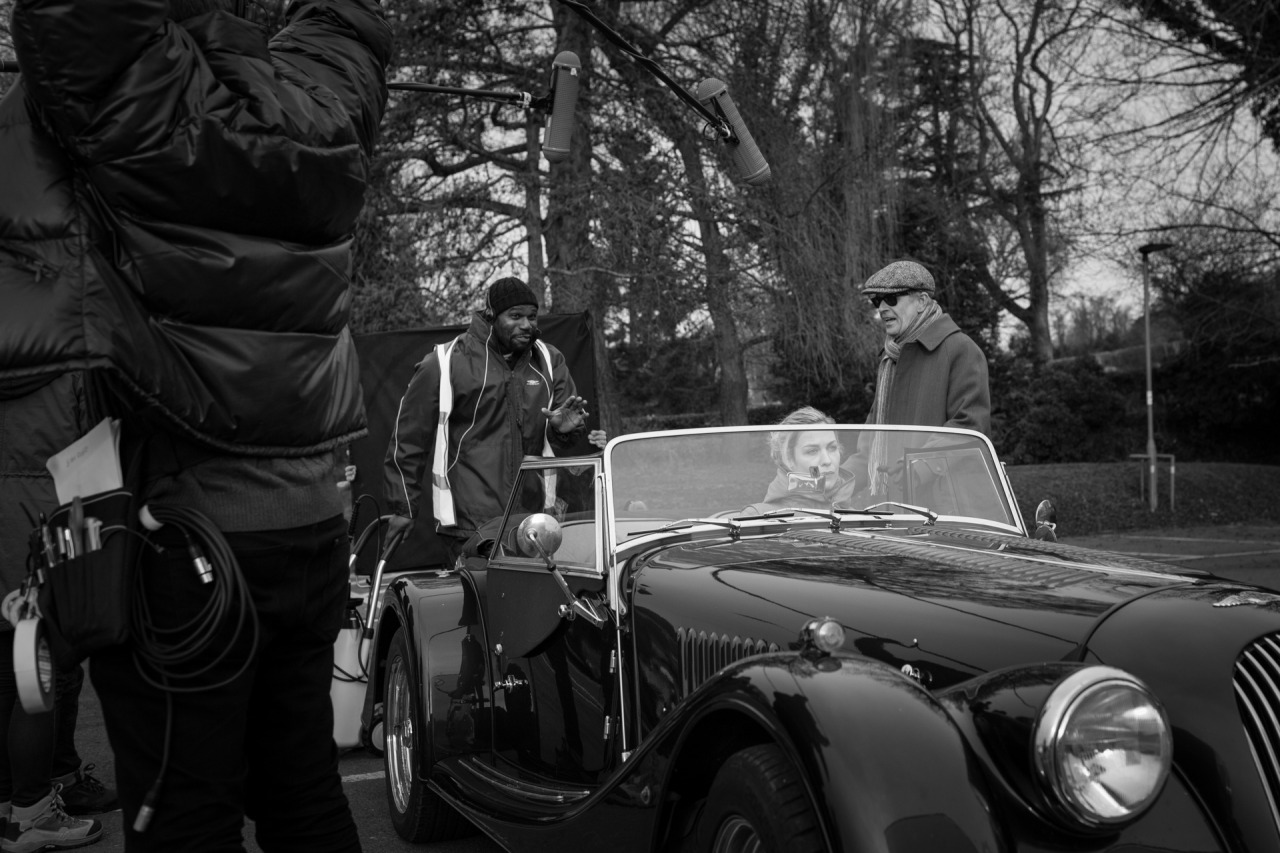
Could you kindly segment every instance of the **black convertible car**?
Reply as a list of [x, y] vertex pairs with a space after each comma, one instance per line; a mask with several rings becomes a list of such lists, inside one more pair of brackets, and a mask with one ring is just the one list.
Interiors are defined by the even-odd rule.
[[1280, 595], [1134, 558], [1059, 544], [1025, 526], [1005, 473], [985, 436], [961, 430], [818, 425], [788, 428], [740, 428], [636, 434], [615, 438], [600, 456], [526, 461], [505, 515], [470, 543], [464, 563], [449, 571], [405, 572], [388, 587], [373, 643], [370, 686], [384, 724], [388, 801], [395, 827], [406, 840], [431, 842], [478, 827], [507, 849], [522, 851], [1280, 851]]

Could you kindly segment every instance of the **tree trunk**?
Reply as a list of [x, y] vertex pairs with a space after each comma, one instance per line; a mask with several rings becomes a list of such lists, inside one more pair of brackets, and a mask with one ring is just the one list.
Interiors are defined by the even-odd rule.
[[547, 304], [548, 295], [542, 246], [543, 236], [543, 226], [541, 214], [541, 187], [539, 177], [539, 123], [535, 114], [529, 113], [526, 118], [526, 155], [528, 168], [524, 176], [525, 198], [522, 219], [527, 236], [526, 251], [526, 275], [529, 286], [541, 298], [543, 306]]
[[698, 225], [705, 268], [706, 303], [714, 328], [714, 343], [720, 368], [719, 387], [719, 410], [723, 426], [747, 425], [748, 383], [741, 342], [730, 296], [730, 288], [735, 280], [725, 251], [719, 223], [709, 202], [709, 189], [706, 183], [699, 139], [690, 132], [679, 134], [676, 142], [690, 187], [689, 198], [694, 219]]
[[592, 141], [589, 124], [583, 117], [590, 107], [593, 29], [586, 21], [560, 4], [555, 4], [554, 20], [557, 31], [557, 52], [573, 51], [583, 65], [579, 80], [579, 94], [568, 160], [551, 164], [547, 220], [544, 234], [547, 254], [547, 270], [550, 280], [550, 307], [557, 312], [591, 312], [596, 395], [588, 410], [599, 412], [599, 425], [611, 437], [623, 432], [614, 376], [604, 337], [603, 320], [607, 313], [608, 284], [593, 267], [594, 254], [590, 230], [592, 206]]

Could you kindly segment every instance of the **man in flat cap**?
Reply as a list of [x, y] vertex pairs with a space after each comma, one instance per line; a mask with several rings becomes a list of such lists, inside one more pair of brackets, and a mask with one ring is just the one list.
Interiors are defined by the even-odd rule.
[[[549, 456], [573, 444], [587, 422], [586, 400], [578, 396], [563, 353], [538, 339], [538, 301], [532, 289], [520, 278], [506, 277], [490, 284], [483, 309], [474, 314], [469, 329], [452, 342], [438, 346], [419, 363], [400, 404], [396, 426], [386, 454], [385, 475], [390, 512], [389, 535], [405, 534], [421, 515], [433, 516], [450, 567], [456, 560], [465, 542], [485, 521], [502, 514], [521, 462], [525, 456]], [[601, 448], [606, 443], [603, 430], [591, 430], [586, 438]]]
[[[990, 433], [990, 399], [987, 358], [974, 341], [959, 328], [935, 300], [936, 285], [927, 268], [912, 260], [899, 260], [889, 264], [868, 279], [860, 292], [871, 302], [884, 326], [885, 340], [879, 363], [875, 396], [866, 423], [968, 428]], [[869, 468], [875, 493], [884, 495], [889, 464], [883, 441], [870, 450]]]

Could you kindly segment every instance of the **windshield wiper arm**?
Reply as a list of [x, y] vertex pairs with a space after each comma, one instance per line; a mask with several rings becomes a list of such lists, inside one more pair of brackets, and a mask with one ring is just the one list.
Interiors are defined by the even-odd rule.
[[660, 527], [643, 530], [629, 532], [627, 536], [632, 537], [657, 532], [662, 532], [702, 524], [708, 524], [722, 527], [729, 530], [734, 538], [737, 538], [740, 532], [740, 525], [734, 520], [715, 518], [697, 518], [693, 519], [683, 519], [671, 522]]
[[839, 532], [845, 514], [855, 514], [878, 515], [880, 514], [866, 510], [835, 508], [828, 510], [804, 507], [790, 507], [759, 514], [735, 516], [735, 520], [743, 521], [760, 519], [781, 518], [801, 513], [826, 519], [830, 521], [830, 527], [833, 532]]
[[896, 501], [885, 501], [865, 508], [861, 511], [867, 512], [871, 512], [880, 507], [890, 506], [903, 508], [921, 515], [927, 518], [926, 525], [933, 525], [938, 519], [940, 515], [928, 508], [904, 503]]

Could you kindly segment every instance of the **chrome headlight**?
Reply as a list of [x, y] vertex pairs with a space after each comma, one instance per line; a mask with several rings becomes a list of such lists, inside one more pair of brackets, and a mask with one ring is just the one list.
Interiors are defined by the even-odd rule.
[[1093, 666], [1074, 672], [1055, 687], [1038, 714], [1033, 737], [1033, 762], [1038, 779], [1046, 788], [1051, 800], [1067, 818], [1091, 828], [1102, 828], [1130, 821], [1151, 805], [1160, 793], [1172, 764], [1172, 742], [1168, 718], [1154, 695], [1134, 677], [1116, 668]]

